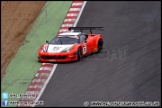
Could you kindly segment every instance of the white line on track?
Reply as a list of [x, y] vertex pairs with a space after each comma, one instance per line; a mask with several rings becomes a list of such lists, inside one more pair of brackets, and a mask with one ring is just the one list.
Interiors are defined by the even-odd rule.
[[[50, 74], [45, 82], [43, 87], [42, 88], [35, 101], [36, 103], [40, 98], [47, 85], [55, 71], [56, 68], [58, 64], [54, 64], [54, 65], [50, 73]], [[36, 106], [34, 105], [36, 104], [32, 105], [32, 107]]]
[[[85, 6], [87, 2], [88, 1], [84, 1], [83, 5], [81, 9], [75, 22], [73, 26], [73, 27], [77, 27], [76, 26], [79, 20]], [[72, 31], [74, 31], [73, 29]]]

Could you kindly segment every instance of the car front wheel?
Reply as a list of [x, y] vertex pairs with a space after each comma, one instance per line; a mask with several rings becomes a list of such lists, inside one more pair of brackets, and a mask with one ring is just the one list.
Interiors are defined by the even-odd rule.
[[82, 59], [82, 55], [81, 48], [78, 49], [78, 55], [77, 53], [78, 57], [78, 61], [80, 61]]

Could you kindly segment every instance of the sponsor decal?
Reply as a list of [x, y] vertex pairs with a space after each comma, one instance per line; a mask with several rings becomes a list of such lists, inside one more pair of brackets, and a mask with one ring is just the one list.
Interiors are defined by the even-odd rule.
[[53, 47], [52, 51], [57, 51], [63, 47]]

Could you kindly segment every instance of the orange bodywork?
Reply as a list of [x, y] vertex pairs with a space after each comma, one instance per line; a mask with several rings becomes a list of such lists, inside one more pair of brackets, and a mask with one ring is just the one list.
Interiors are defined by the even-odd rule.
[[82, 53], [82, 56], [88, 55], [88, 54], [96, 52], [98, 49], [98, 40], [103, 38], [102, 37], [100, 34], [88, 34], [88, 37], [85, 43], [82, 43], [74, 44], [73, 48], [68, 52], [51, 53], [50, 52], [42, 51], [42, 47], [43, 48], [45, 44], [42, 45], [38, 50], [38, 57], [40, 62], [63, 62], [76, 61], [78, 59], [78, 55], [77, 54], [78, 48], [81, 48], [82, 51], [84, 46], [86, 43], [86, 53]]
[[39, 56], [39, 61], [44, 62], [64, 62], [73, 61], [77, 60], [77, 53], [74, 51], [66, 52], [52, 53], [46, 52], [42, 52], [42, 49], [43, 45], [38, 51], [38, 56], [39, 54], [38, 58]]

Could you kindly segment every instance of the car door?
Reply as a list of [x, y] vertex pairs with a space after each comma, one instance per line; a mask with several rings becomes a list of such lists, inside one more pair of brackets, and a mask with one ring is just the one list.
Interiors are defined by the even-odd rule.
[[86, 34], [81, 34], [80, 37], [80, 42], [82, 45], [82, 51], [83, 55], [85, 55], [89, 53], [90, 51], [89, 46], [89, 42], [85, 41], [87, 40]]

